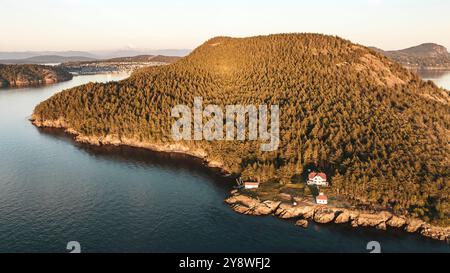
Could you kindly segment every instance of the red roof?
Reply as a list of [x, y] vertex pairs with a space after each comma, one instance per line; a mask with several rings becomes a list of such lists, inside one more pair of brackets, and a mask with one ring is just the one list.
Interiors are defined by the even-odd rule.
[[308, 177], [309, 179], [313, 179], [317, 174], [318, 173], [312, 172], [311, 172]]
[[327, 196], [325, 195], [319, 195], [315, 198], [318, 200], [327, 200]]
[[326, 181], [327, 179], [326, 175], [325, 173], [321, 173], [311, 172], [308, 177], [310, 179], [312, 179], [317, 176], [321, 177], [322, 179]]
[[324, 180], [328, 179], [327, 178], [325, 173], [319, 173], [316, 175], [320, 177]]

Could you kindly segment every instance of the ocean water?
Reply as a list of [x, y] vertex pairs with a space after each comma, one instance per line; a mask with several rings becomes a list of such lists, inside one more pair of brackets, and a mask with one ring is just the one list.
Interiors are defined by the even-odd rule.
[[420, 71], [418, 72], [421, 77], [425, 80], [431, 80], [436, 83], [437, 86], [450, 90], [450, 71], [428, 71], [424, 70], [426, 71]]

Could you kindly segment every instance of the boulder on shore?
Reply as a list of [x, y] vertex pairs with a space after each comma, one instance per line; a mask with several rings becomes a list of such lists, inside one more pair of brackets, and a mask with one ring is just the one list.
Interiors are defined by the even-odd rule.
[[277, 209], [281, 202], [271, 201], [270, 200], [262, 202], [254, 198], [245, 195], [235, 194], [224, 201], [230, 205], [233, 210], [242, 214], [261, 216], [262, 215], [267, 215], [271, 214]]
[[344, 210], [336, 217], [335, 222], [335, 223], [339, 224], [348, 223], [350, 220], [350, 213], [346, 210]]
[[312, 218], [315, 209], [314, 206], [294, 206], [290, 204], [283, 203], [279, 205], [279, 206], [275, 212], [275, 213], [279, 218], [286, 219], [298, 217], [302, 217], [306, 219]]
[[397, 216], [393, 215], [391, 219], [386, 222], [387, 225], [391, 227], [398, 228], [402, 228], [406, 223], [406, 219], [402, 217]]
[[305, 228], [307, 228], [309, 223], [308, 222], [306, 219], [301, 219], [297, 221], [296, 224], [298, 226]]
[[335, 218], [335, 211], [331, 210], [324, 208], [326, 209], [320, 209], [316, 211], [313, 218], [315, 222], [319, 223], [324, 224], [332, 222]]
[[372, 227], [376, 227], [385, 222], [393, 216], [388, 212], [383, 211], [383, 212], [376, 213], [372, 213], [368, 212], [360, 213], [358, 217], [352, 222], [352, 226]]
[[412, 233], [419, 231], [424, 224], [425, 223], [421, 220], [415, 219], [408, 219], [407, 224], [405, 228], [406, 231]]

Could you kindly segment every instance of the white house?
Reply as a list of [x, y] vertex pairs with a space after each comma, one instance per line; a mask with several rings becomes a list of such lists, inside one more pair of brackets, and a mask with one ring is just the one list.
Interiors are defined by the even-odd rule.
[[326, 205], [328, 204], [328, 200], [326, 195], [323, 194], [325, 193], [319, 193], [318, 197], [317, 195], [316, 198], [316, 203], [319, 204]]
[[329, 185], [327, 181], [327, 177], [325, 173], [321, 173], [311, 172], [308, 177], [307, 185], [327, 186]]
[[247, 189], [255, 189], [259, 187], [259, 182], [244, 182], [244, 188]]

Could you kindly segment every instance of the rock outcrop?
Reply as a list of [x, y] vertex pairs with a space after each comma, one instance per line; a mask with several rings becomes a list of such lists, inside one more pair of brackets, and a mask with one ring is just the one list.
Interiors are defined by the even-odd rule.
[[437, 240], [445, 241], [450, 243], [450, 228], [438, 227], [432, 226], [428, 224], [423, 224], [420, 233], [421, 235]]
[[420, 220], [416, 219], [408, 219], [407, 222], [407, 224], [405, 228], [406, 231], [412, 233], [419, 231], [421, 231], [420, 230], [424, 224], [424, 222]]
[[304, 199], [292, 198], [300, 202], [296, 205], [280, 201], [261, 200], [242, 194], [238, 191], [234, 190], [231, 196], [224, 201], [230, 205], [230, 207], [237, 212], [248, 215], [273, 215], [283, 219], [296, 219], [296, 225], [305, 228], [308, 226], [308, 218], [319, 224], [335, 223], [338, 224], [350, 223], [352, 227], [370, 227], [382, 230], [386, 230], [390, 227], [395, 228], [403, 228], [408, 232], [417, 233], [430, 238], [450, 242], [450, 228], [433, 226], [417, 219], [408, 218], [404, 216], [398, 216], [386, 211], [362, 211], [354, 209], [339, 208], [308, 203]]
[[392, 216], [390, 213], [386, 212], [378, 212], [380, 213], [374, 212], [373, 213], [367, 212], [362, 212], [364, 213], [360, 213], [358, 217], [351, 222], [352, 226], [355, 227], [361, 226], [362, 227], [376, 227], [383, 223], [384, 224], [385, 224], [387, 220], [391, 218]]
[[305, 205], [305, 206], [300, 205], [294, 206], [290, 204], [285, 203], [281, 203], [275, 212], [276, 213], [274, 214], [283, 219], [286, 219], [298, 217], [302, 217], [306, 219], [312, 218], [314, 214], [315, 208], [314, 206], [309, 206]]

